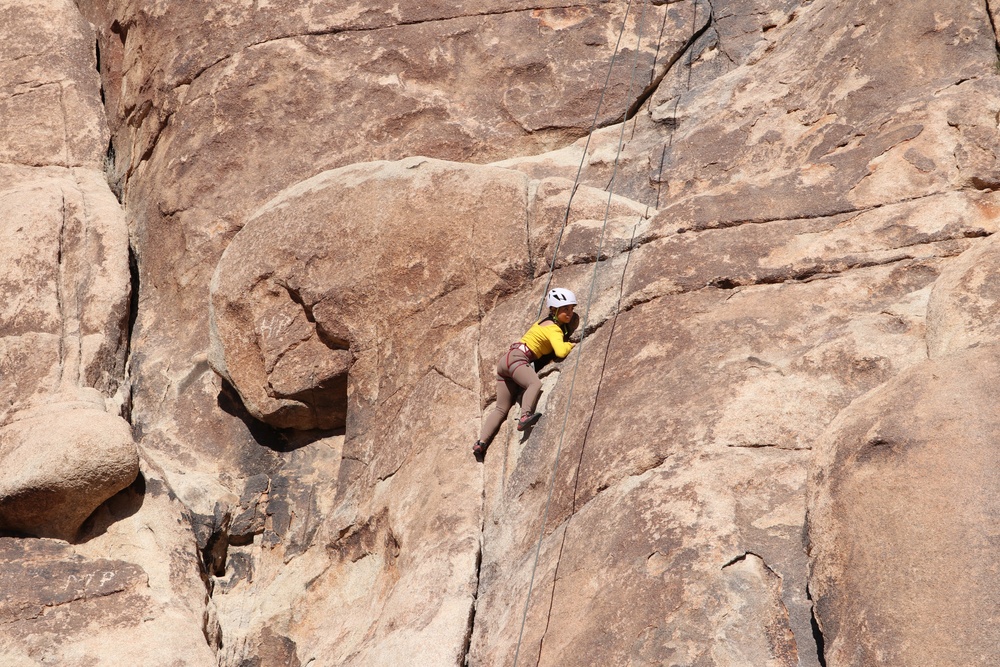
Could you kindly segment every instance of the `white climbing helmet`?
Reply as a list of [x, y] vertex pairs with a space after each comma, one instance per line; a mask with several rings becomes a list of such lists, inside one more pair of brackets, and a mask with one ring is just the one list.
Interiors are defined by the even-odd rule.
[[547, 306], [554, 308], [569, 305], [577, 305], [577, 300], [573, 292], [564, 288], [555, 288], [548, 291], [547, 302]]

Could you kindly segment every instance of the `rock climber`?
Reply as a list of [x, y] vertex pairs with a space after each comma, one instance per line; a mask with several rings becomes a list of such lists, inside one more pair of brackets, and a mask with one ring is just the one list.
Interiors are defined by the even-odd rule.
[[559, 358], [565, 358], [575, 345], [568, 340], [578, 324], [580, 317], [573, 312], [577, 301], [573, 292], [563, 288], [553, 288], [547, 294], [548, 315], [532, 325], [520, 340], [512, 344], [501, 356], [497, 364], [497, 398], [495, 406], [484, 419], [480, 436], [473, 447], [473, 453], [478, 458], [482, 457], [511, 408], [519, 390], [523, 389], [524, 393], [521, 401], [522, 413], [517, 422], [517, 430], [522, 431], [536, 423], [542, 414], [534, 411], [541, 392], [541, 383], [532, 364], [546, 355], [553, 354]]

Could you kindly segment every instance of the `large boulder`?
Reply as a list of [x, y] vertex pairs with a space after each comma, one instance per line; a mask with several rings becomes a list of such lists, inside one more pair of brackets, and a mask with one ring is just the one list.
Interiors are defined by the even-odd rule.
[[528, 179], [517, 172], [416, 158], [394, 163], [368, 163], [326, 172], [288, 189], [257, 212], [227, 248], [212, 281], [212, 350], [208, 362], [236, 388], [252, 415], [275, 426], [303, 429], [349, 427], [354, 438], [367, 420], [362, 413], [348, 416], [348, 372], [352, 374], [351, 399], [355, 411], [364, 412], [402, 387], [409, 388], [430, 370], [446, 373], [455, 338], [498, 298], [522, 287], [530, 277], [525, 222], [528, 200]]
[[16, 419], [0, 428], [0, 463], [4, 472], [0, 480], [0, 529], [37, 536], [73, 540], [82, 524], [99, 505], [132, 483], [138, 473], [139, 461], [130, 426], [122, 417], [105, 412], [102, 398], [98, 395], [90, 400], [56, 402], [18, 414]]

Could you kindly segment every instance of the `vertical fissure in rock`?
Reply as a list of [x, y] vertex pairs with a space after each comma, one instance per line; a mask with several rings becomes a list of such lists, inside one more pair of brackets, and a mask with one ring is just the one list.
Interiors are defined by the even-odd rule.
[[483, 534], [481, 534], [478, 548], [476, 554], [475, 577], [475, 589], [467, 623], [466, 634], [463, 645], [462, 654], [462, 664], [468, 667], [471, 648], [472, 639], [475, 627], [475, 622], [479, 598], [481, 570], [483, 557]]
[[[99, 75], [101, 75], [101, 51], [99, 38], [95, 42], [95, 53], [96, 69]], [[103, 76], [100, 76], [101, 84], [99, 89], [99, 93], [102, 105], [102, 106], [106, 106], [106, 95], [103, 83]]]
[[103, 165], [105, 178], [108, 184], [109, 188], [116, 198], [119, 204], [123, 204], [123, 192], [122, 179], [116, 178], [116, 151], [114, 147], [114, 141], [112, 137], [108, 143]]
[[812, 629], [813, 639], [815, 644], [818, 663], [822, 667], [826, 667], [825, 650], [825, 638], [819, 623], [816, 612], [816, 606], [811, 593], [807, 586], [807, 598], [811, 605], [811, 612], [810, 621]]
[[[655, 92], [664, 79], [685, 54], [689, 54], [687, 66], [690, 71], [693, 61], [693, 48], [697, 41], [712, 25], [714, 21], [714, 15], [710, 7], [709, 13], [704, 25], [699, 28], [697, 24], [698, 6], [701, 0], [696, 0], [692, 3], [694, 17], [692, 23], [692, 34], [681, 47], [669, 59], [662, 72], [658, 75], [641, 91], [636, 100], [629, 107], [625, 116], [625, 121], [632, 119]], [[659, 42], [662, 38], [662, 27], [657, 47], [657, 54], [660, 46]], [[655, 73], [655, 55], [653, 69]], [[664, 23], [667, 18], [665, 13]]]
[[[92, 277], [93, 265], [84, 258], [78, 270], [80, 275], [74, 276], [75, 282], [73, 289], [73, 317], [71, 335], [75, 339], [74, 352], [76, 359], [74, 382], [79, 385], [86, 382], [85, 376], [83, 342], [84, 298], [84, 286], [92, 283]], [[90, 245], [92, 212], [89, 205], [86, 191], [75, 170], [71, 170], [75, 180], [80, 199], [80, 208], [79, 215], [81, 223], [79, 237], [76, 243], [80, 248], [87, 249]]]
[[65, 275], [64, 258], [64, 237], [66, 224], [67, 208], [65, 193], [61, 193], [60, 222], [57, 241], [57, 255], [55, 289], [57, 309], [61, 320], [60, 325], [58, 349], [59, 371], [59, 383], [61, 384], [65, 370], [67, 322], [64, 306], [64, 288], [63, 283]]
[[128, 258], [130, 282], [130, 288], [127, 315], [127, 321], [123, 344], [124, 348], [124, 376], [123, 381], [126, 385], [122, 407], [122, 417], [131, 424], [133, 424], [132, 412], [134, 387], [131, 379], [132, 351], [132, 344], [138, 313], [140, 286], [140, 275], [136, 255], [130, 242], [128, 249]]
[[231, 510], [224, 502], [217, 502], [212, 515], [192, 514], [191, 523], [195, 536], [196, 542], [201, 558], [202, 574], [209, 596], [213, 593], [212, 577], [224, 577], [226, 568], [228, 553], [230, 528], [233, 518]]
[[[529, 180], [527, 192], [525, 210], [525, 227], [526, 241], [528, 260], [528, 277], [529, 281], [535, 277], [535, 262], [531, 240], [531, 220], [533, 209], [533, 204], [537, 195], [537, 184], [533, 186]], [[476, 247], [475, 245], [470, 247]]]
[[984, 0], [985, 4], [985, 9], [994, 37], [994, 44], [997, 56], [997, 62], [996, 66], [997, 70], [1000, 70], [1000, 34], [998, 34], [995, 18], [991, 6], [991, 0]]

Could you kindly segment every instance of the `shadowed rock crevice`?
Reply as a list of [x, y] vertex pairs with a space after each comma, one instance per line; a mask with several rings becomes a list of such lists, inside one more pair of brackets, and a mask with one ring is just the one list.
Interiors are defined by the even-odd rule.
[[130, 283], [127, 319], [127, 324], [124, 337], [124, 362], [125, 376], [123, 380], [127, 388], [122, 394], [122, 416], [129, 424], [134, 426], [132, 414], [134, 395], [134, 387], [131, 380], [132, 348], [139, 311], [139, 299], [141, 288], [141, 281], [138, 263], [133, 247], [130, 242], [128, 250], [128, 262]]
[[997, 54], [997, 68], [1000, 72], [1000, 33], [997, 32], [996, 18], [993, 12], [991, 4], [991, 0], [984, 0], [985, 4], [985, 11], [989, 21], [992, 32], [994, 36]]
[[210, 595], [211, 593], [213, 578], [224, 576], [226, 571], [228, 547], [230, 543], [229, 536], [229, 530], [233, 519], [231, 510], [225, 503], [217, 502], [214, 514], [210, 516], [192, 514], [191, 519], [201, 559], [202, 576]]
[[761, 556], [751, 551], [747, 551], [731, 559], [723, 564], [721, 569], [725, 569], [746, 561], [748, 557], [753, 557], [759, 560], [764, 567], [773, 574], [776, 574], [766, 564]]
[[825, 650], [825, 638], [817, 617], [815, 607], [815, 603], [813, 602], [811, 592], [807, 589], [807, 596], [810, 603], [812, 603], [812, 610], [810, 618], [813, 635], [813, 639], [815, 643], [817, 659], [820, 667], [826, 667]]
[[462, 665], [470, 667], [469, 659], [472, 640], [475, 629], [475, 619], [476, 615], [483, 557], [483, 534], [481, 533], [475, 556], [475, 568], [473, 598], [470, 606], [466, 637], [462, 649]]
[[[57, 235], [56, 262], [57, 266], [57, 274], [55, 287], [56, 305], [57, 311], [61, 317], [61, 329], [58, 347], [59, 379], [61, 384], [65, 373], [65, 365], [67, 356], [66, 343], [69, 324], [66, 310], [65, 285], [65, 274], [66, 270], [64, 257], [65, 253], [66, 222], [68, 215], [65, 192], [60, 192], [60, 223]], [[58, 391], [58, 387], [52, 387], [51, 390]]]
[[254, 442], [277, 452], [289, 452], [311, 444], [316, 441], [327, 437], [344, 434], [344, 428], [300, 430], [276, 428], [256, 418], [248, 412], [238, 393], [229, 382], [223, 380], [217, 398], [217, 406], [224, 412], [240, 419], [246, 426]]
[[[623, 123], [631, 120], [639, 111], [644, 104], [649, 101], [664, 79], [674, 71], [674, 67], [685, 55], [689, 55], [687, 67], [690, 68], [694, 46], [703, 35], [714, 25], [714, 11], [708, 2], [709, 9], [702, 25], [698, 26], [698, 9], [701, 0], [693, 0], [692, 4], [692, 34], [665, 62], [663, 71], [656, 75], [654, 66], [654, 77], [651, 81], [638, 95], [635, 101], [630, 104], [624, 116]], [[658, 42], [657, 51], [662, 40], [662, 29]], [[664, 14], [664, 25], [666, 21], [666, 14]]]

